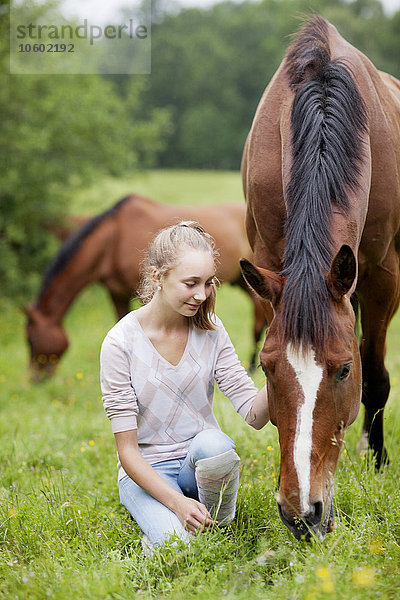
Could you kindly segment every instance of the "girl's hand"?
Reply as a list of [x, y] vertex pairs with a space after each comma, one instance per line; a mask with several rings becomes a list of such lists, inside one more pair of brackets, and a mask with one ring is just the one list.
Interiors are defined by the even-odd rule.
[[265, 385], [257, 394], [249, 411], [245, 418], [245, 420], [249, 425], [258, 430], [262, 428], [269, 420], [269, 412], [267, 390]]
[[177, 505], [174, 511], [186, 529], [192, 533], [195, 533], [198, 529], [203, 530], [208, 528], [214, 524], [214, 523], [205, 505], [193, 499], [181, 495], [177, 502]]

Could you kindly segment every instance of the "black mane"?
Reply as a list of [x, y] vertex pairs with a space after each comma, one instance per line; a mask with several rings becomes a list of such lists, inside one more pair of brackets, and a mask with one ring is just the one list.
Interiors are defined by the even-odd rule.
[[39, 305], [46, 291], [54, 279], [66, 266], [75, 255], [86, 238], [106, 219], [114, 215], [120, 208], [131, 196], [126, 196], [119, 201], [109, 209], [89, 220], [85, 223], [76, 231], [70, 235], [61, 247], [58, 253], [45, 272], [41, 287], [37, 304]]
[[283, 295], [283, 333], [286, 340], [292, 342], [297, 349], [303, 344], [311, 344], [316, 349], [323, 349], [332, 327], [332, 322], [324, 273], [328, 272], [333, 256], [333, 242], [330, 227], [333, 203], [346, 214], [349, 210], [348, 192], [357, 188], [360, 171], [360, 164], [364, 155], [362, 135], [367, 131], [367, 119], [365, 107], [349, 67], [342, 60], [331, 60], [328, 36], [328, 23], [320, 17], [314, 17], [302, 30], [288, 51], [286, 58], [286, 71], [290, 86], [296, 91], [291, 114], [291, 124], [293, 161], [285, 197], [287, 211], [286, 238], [282, 275], [287, 277]]

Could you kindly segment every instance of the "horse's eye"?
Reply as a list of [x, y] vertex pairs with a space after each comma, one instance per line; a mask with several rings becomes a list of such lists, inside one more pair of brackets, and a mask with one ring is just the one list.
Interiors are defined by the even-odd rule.
[[268, 378], [268, 372], [264, 365], [261, 362], [259, 365], [264, 373], [265, 377]]
[[345, 364], [340, 367], [337, 372], [336, 377], [337, 380], [340, 381], [347, 379], [350, 373], [352, 366], [351, 364]]

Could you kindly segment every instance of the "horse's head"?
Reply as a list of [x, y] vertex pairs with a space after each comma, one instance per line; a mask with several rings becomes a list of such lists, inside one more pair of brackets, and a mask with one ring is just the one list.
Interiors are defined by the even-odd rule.
[[64, 331], [60, 325], [53, 322], [50, 318], [45, 315], [36, 307], [30, 304], [23, 309], [28, 318], [26, 325], [26, 330], [27, 340], [30, 347], [30, 366], [32, 373], [32, 378], [36, 381], [40, 381], [52, 375], [56, 368], [60, 358], [66, 350], [68, 346], [68, 340]]
[[316, 351], [310, 344], [294, 343], [285, 338], [282, 327], [285, 278], [273, 272], [256, 267], [247, 261], [241, 261], [244, 276], [251, 287], [263, 298], [272, 304], [274, 316], [267, 332], [265, 343], [260, 355], [261, 365], [267, 377], [270, 419], [278, 428], [281, 453], [280, 487], [278, 497], [279, 514], [283, 522], [297, 538], [314, 532], [321, 540], [333, 526], [333, 482], [346, 428], [355, 420], [359, 410], [361, 393], [361, 372], [359, 351], [354, 331], [355, 317], [349, 298], [356, 276], [356, 261], [352, 250], [344, 245], [333, 260], [330, 270], [324, 278], [327, 288], [331, 325], [329, 338]]

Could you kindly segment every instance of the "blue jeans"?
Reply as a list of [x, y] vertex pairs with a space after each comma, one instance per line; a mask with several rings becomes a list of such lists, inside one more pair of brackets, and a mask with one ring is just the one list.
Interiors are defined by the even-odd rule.
[[[131, 515], [136, 521], [143, 532], [150, 540], [154, 546], [158, 546], [167, 540], [172, 534], [188, 542], [191, 536], [185, 529], [174, 512], [145, 491], [127, 475], [119, 481], [119, 490], [121, 503], [125, 506]], [[191, 498], [198, 499], [197, 486], [195, 476], [195, 465], [198, 460], [210, 458], [237, 448], [234, 443], [222, 430], [210, 429], [201, 432], [194, 437], [189, 447], [186, 457], [177, 459], [163, 461], [152, 465], [155, 471], [175, 490]]]

